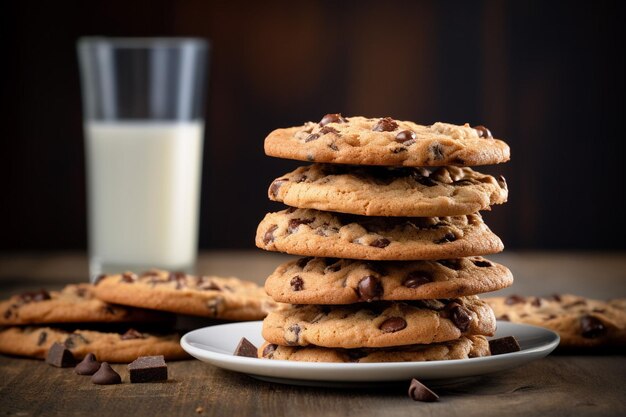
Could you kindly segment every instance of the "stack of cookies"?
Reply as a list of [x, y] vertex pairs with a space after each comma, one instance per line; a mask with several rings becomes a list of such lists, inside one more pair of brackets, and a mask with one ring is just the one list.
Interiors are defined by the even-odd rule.
[[438, 123], [428, 126], [385, 118], [344, 117], [340, 114], [327, 114], [319, 123], [309, 122], [303, 126], [275, 130], [265, 139], [265, 153], [270, 156], [313, 162], [273, 181], [269, 188], [269, 199], [291, 206], [286, 210], [267, 214], [258, 227], [255, 244], [262, 249], [304, 256], [279, 266], [265, 283], [266, 292], [276, 301], [288, 305], [269, 314], [263, 322], [264, 345], [259, 348], [260, 358], [333, 362], [370, 362], [457, 359], [489, 355], [489, 345], [485, 337], [494, 335], [496, 324], [493, 310], [475, 295], [511, 286], [513, 279], [508, 268], [480, 257], [503, 250], [503, 243], [485, 224], [478, 212], [507, 201], [508, 192], [505, 180], [474, 171], [469, 166], [503, 163], [509, 159], [509, 147], [502, 141], [493, 138], [487, 128]]

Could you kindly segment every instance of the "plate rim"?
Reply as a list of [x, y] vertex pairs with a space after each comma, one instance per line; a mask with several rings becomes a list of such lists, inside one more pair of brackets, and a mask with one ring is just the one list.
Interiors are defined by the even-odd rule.
[[[192, 356], [200, 361], [209, 363], [219, 368], [254, 376], [268, 377], [276, 380], [293, 381], [297, 380], [322, 381], [362, 381], [363, 379], [354, 379], [354, 376], [337, 379], [336, 377], [325, 378], [320, 375], [296, 378], [288, 376], [283, 376], [283, 372], [302, 371], [311, 371], [317, 374], [325, 372], [337, 372], [349, 370], [358, 376], [362, 376], [368, 372], [386, 370], [391, 373], [409, 368], [417, 370], [431, 370], [435, 367], [449, 368], [461, 364], [465, 366], [471, 363], [471, 368], [477, 368], [484, 364], [488, 368], [486, 372], [476, 372], [475, 375], [493, 372], [517, 366], [548, 355], [559, 345], [560, 337], [556, 332], [539, 326], [501, 321], [497, 324], [512, 327], [511, 334], [516, 329], [523, 329], [535, 331], [547, 340], [540, 345], [505, 354], [477, 358], [444, 360], [420, 362], [343, 363], [321, 362], [300, 362], [284, 360], [270, 360], [258, 358], [242, 357], [203, 348], [195, 345], [190, 341], [193, 337], [208, 331], [214, 332], [227, 328], [232, 329], [237, 327], [252, 326], [261, 326], [263, 321], [245, 321], [209, 326], [193, 330], [182, 336], [180, 343], [183, 349]], [[214, 346], [202, 344], [208, 348], [223, 350]], [[503, 367], [491, 371], [495, 364]], [[370, 381], [383, 381], [373, 377]], [[509, 361], [515, 362], [510, 366], [506, 366]], [[240, 337], [246, 337], [242, 332]]]

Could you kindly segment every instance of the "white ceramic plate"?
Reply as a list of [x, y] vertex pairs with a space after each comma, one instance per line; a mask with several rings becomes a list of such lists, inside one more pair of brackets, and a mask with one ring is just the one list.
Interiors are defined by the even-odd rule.
[[559, 335], [544, 328], [507, 322], [498, 322], [496, 337], [515, 336], [521, 347], [521, 351], [493, 356], [467, 359], [423, 362], [361, 363], [313, 363], [262, 359], [234, 356], [233, 353], [241, 338], [245, 337], [258, 347], [264, 342], [261, 335], [262, 321], [254, 321], [211, 326], [189, 332], [182, 337], [181, 342], [183, 349], [196, 358], [221, 368], [243, 373], [262, 380], [299, 385], [329, 386], [346, 383], [366, 383], [385, 381], [404, 381], [414, 378], [426, 380], [434, 380], [469, 377], [513, 368], [546, 356], [559, 344]]

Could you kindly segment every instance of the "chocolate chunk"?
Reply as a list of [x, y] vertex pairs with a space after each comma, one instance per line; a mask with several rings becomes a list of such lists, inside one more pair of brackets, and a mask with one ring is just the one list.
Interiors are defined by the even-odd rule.
[[92, 353], [88, 353], [85, 357], [81, 362], [77, 364], [74, 370], [76, 374], [81, 375], [92, 375], [96, 373], [101, 367], [101, 362], [97, 361], [95, 355]]
[[482, 138], [491, 138], [493, 137], [489, 129], [488, 129], [484, 126], [481, 125], [473, 127], [477, 132], [479, 137]]
[[408, 274], [403, 283], [404, 286], [408, 288], [416, 288], [424, 284], [429, 283], [433, 281], [433, 277], [429, 272], [423, 271], [413, 271]]
[[50, 294], [46, 290], [40, 289], [42, 290], [31, 292], [27, 292], [23, 293], [18, 296], [21, 302], [26, 303], [42, 301], [51, 299]]
[[540, 297], [535, 297], [531, 303], [531, 305], [536, 307], [540, 307], [542, 303], [542, 301]]
[[3, 315], [5, 319], [9, 319], [12, 315], [13, 313], [11, 307], [9, 307], [4, 313]]
[[373, 276], [369, 275], [362, 278], [359, 282], [357, 288], [357, 293], [360, 300], [369, 302], [380, 299], [383, 293], [383, 287], [379, 280]]
[[161, 381], [168, 380], [168, 375], [167, 366], [164, 360], [164, 355], [159, 355], [157, 356], [141, 356], [128, 365], [128, 369], [131, 383], [139, 383]]
[[378, 248], [384, 248], [386, 247], [391, 243], [389, 239], [383, 238], [379, 238], [370, 243], [370, 246]]
[[514, 352], [521, 350], [520, 346], [515, 337], [511, 336], [499, 338], [497, 339], [489, 340], [489, 346], [491, 355], [496, 355]]
[[197, 285], [200, 290], [207, 291], [211, 290], [214, 291], [222, 291], [222, 287], [221, 289], [210, 277], [203, 276], [199, 278]]
[[318, 134], [309, 134], [305, 139], [305, 143], [306, 143], [319, 139], [320, 135]]
[[459, 260], [457, 259], [450, 259], [448, 260], [438, 260], [437, 262], [442, 265], [450, 269], [456, 270], [460, 270], [461, 268], [461, 264]]
[[391, 333], [399, 331], [407, 327], [407, 321], [400, 317], [391, 317], [384, 321], [379, 327], [380, 330], [385, 333]]
[[410, 386], [408, 392], [409, 397], [415, 401], [428, 402], [433, 402], [438, 400], [439, 396], [427, 387], [418, 381], [417, 379], [413, 378], [411, 381]]
[[304, 269], [309, 262], [314, 258], [312, 257], [304, 257], [297, 260], [297, 266], [303, 269]]
[[56, 367], [72, 367], [76, 365], [76, 361], [71, 351], [67, 349], [65, 345], [55, 342], [49, 349], [47, 353], [46, 359], [46, 363]]
[[234, 352], [235, 357], [236, 356], [249, 357], [254, 358], [258, 358], [257, 348], [247, 339], [244, 337], [242, 337]]
[[218, 314], [221, 306], [223, 302], [223, 298], [219, 296], [216, 297], [211, 299], [209, 299], [206, 303], [208, 310], [209, 308], [209, 313], [212, 317], [216, 317]]
[[69, 349], [70, 349], [77, 346], [81, 344], [88, 344], [89, 342], [82, 334], [78, 333], [73, 333], [68, 336], [64, 342], [64, 345]]
[[290, 219], [288, 223], [288, 232], [291, 234], [296, 232], [299, 226], [303, 224], [307, 225], [313, 223], [315, 219], [316, 218], [304, 219], [296, 218], [294, 219]]
[[319, 125], [323, 127], [330, 123], [345, 123], [348, 121], [343, 117], [342, 117], [341, 113], [338, 113], [334, 114], [327, 114], [323, 117], [319, 123]]
[[41, 346], [42, 345], [46, 342], [48, 333], [46, 331], [42, 331], [39, 335], [38, 339], [37, 346]]
[[299, 325], [298, 324], [294, 324], [288, 327], [284, 337], [287, 344], [290, 345], [294, 345], [298, 344], [299, 336], [301, 329]]
[[[342, 269], [341, 263], [335, 259], [331, 259], [335, 262], [329, 265], [324, 269], [324, 273], [337, 272]], [[327, 260], [328, 262], [328, 257]]]
[[430, 150], [433, 155], [434, 160], [440, 160], [444, 158], [443, 148], [439, 144], [435, 144], [430, 147]]
[[268, 344], [264, 349], [262, 354], [264, 358], [271, 358], [277, 347], [277, 345], [273, 344]]
[[269, 243], [274, 241], [274, 237], [273, 232], [279, 227], [276, 225], [271, 225], [265, 233], [263, 239], [263, 243], [265, 244], [269, 244]]
[[456, 236], [454, 233], [448, 232], [441, 238], [434, 241], [435, 244], [440, 244], [452, 242], [456, 240], [457, 240]]
[[393, 131], [398, 128], [398, 124], [391, 118], [390, 117], [386, 117], [381, 119], [373, 126], [372, 131], [381, 132], [386, 131], [390, 132]]
[[129, 328], [125, 333], [120, 336], [122, 340], [143, 339], [144, 335], [140, 332], [132, 328]]
[[409, 144], [406, 142], [411, 142], [415, 140], [416, 138], [416, 133], [410, 130], [403, 130], [398, 133], [395, 138], [395, 141], [407, 145]]
[[296, 275], [291, 279], [290, 284], [293, 291], [301, 291], [304, 287], [304, 282], [302, 278], [300, 276]]
[[503, 315], [499, 317], [498, 316], [498, 320], [506, 321], [510, 321], [510, 317], [506, 314]]
[[102, 362], [97, 372], [94, 373], [91, 378], [92, 383], [99, 385], [104, 385], [121, 384], [121, 377], [116, 371], [112, 369], [108, 362]]
[[561, 296], [558, 294], [553, 294], [549, 297], [546, 298], [549, 300], [555, 301], [557, 302], [561, 302]]
[[277, 196], [277, 193], [279, 189], [285, 182], [289, 181], [289, 180], [285, 178], [282, 178], [274, 180], [270, 186], [269, 191], [270, 196], [275, 197]]
[[520, 303], [523, 303], [527, 300], [523, 297], [518, 295], [511, 295], [507, 297], [504, 302], [507, 305], [512, 305]]
[[491, 267], [492, 265], [489, 261], [483, 260], [472, 260], [473, 264], [478, 267]]
[[415, 181], [422, 185], [429, 187], [435, 186], [438, 184], [434, 180], [429, 177], [419, 174], [421, 173], [415, 172], [412, 176]]
[[364, 349], [347, 349], [345, 352], [351, 362], [357, 362], [368, 355], [368, 351]]
[[339, 149], [337, 145], [334, 142], [330, 144], [329, 143], [328, 148], [329, 148], [334, 151], [338, 151]]
[[456, 302], [452, 302], [446, 306], [446, 311], [449, 318], [462, 333], [468, 330], [471, 322], [472, 318], [469, 312], [465, 307], [460, 304]]
[[606, 334], [608, 330], [604, 324], [597, 318], [590, 315], [583, 315], [580, 320], [581, 333], [582, 337], [587, 338], [597, 338], [602, 336]]

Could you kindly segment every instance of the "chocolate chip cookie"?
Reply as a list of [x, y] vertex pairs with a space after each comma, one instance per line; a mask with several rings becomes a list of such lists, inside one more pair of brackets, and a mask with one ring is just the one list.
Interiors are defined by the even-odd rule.
[[485, 298], [486, 302], [493, 308], [497, 319], [546, 327], [560, 334], [561, 339], [560, 346], [566, 348], [626, 346], [626, 299], [617, 299], [609, 301], [602, 301], [569, 294], [546, 297], [525, 297], [517, 296]]
[[270, 313], [264, 321], [262, 335], [266, 341], [273, 344], [291, 346], [301, 346], [314, 345], [324, 347], [352, 349], [365, 347], [373, 348], [444, 342], [470, 335], [494, 335], [496, 323], [493, 312], [489, 306], [474, 296], [451, 299], [398, 302], [378, 302], [354, 304], [341, 306], [295, 305]]
[[56, 342], [61, 343], [72, 352], [76, 359], [82, 359], [89, 353], [93, 353], [99, 361], [116, 362], [131, 362], [139, 356], [150, 355], [163, 355], [170, 360], [187, 358], [188, 356], [182, 349], [180, 345], [180, 338], [178, 334], [159, 335], [143, 333], [130, 329], [125, 334], [113, 333], [107, 333], [89, 330], [78, 330], [71, 332], [45, 327], [10, 327], [0, 331], [0, 353], [44, 359], [49, 348]]
[[419, 125], [412, 122], [395, 120], [389, 117], [380, 118], [344, 117], [340, 114], [326, 114], [319, 123], [309, 122], [302, 126], [273, 130], [265, 140], [265, 153], [270, 156], [304, 161], [361, 165], [405, 166], [471, 166], [496, 164], [508, 161], [510, 156], [509, 146], [505, 142], [493, 138], [490, 131], [483, 126], [456, 125], [438, 122], [428, 126]]
[[504, 248], [501, 240], [487, 227], [478, 213], [463, 216], [445, 217], [369, 217], [341, 214], [310, 209], [298, 209], [290, 208], [279, 212], [267, 214], [258, 227], [256, 237], [256, 245], [261, 249], [284, 252], [295, 255], [374, 260], [419, 260], [446, 259], [495, 253], [499, 252]]
[[507, 185], [503, 177], [497, 178], [476, 172], [470, 168], [442, 167], [432, 170], [424, 168], [365, 167], [331, 164], [315, 164], [309, 166], [301, 167], [273, 181], [268, 190], [269, 199], [300, 208], [309, 208], [367, 216], [413, 216], [418, 217], [463, 215], [490, 209], [490, 205], [506, 203], [508, 194]]
[[383, 262], [328, 258], [303, 258], [282, 264], [266, 279], [265, 288], [270, 297], [279, 302], [298, 304], [347, 304], [380, 300], [405, 300], [451, 298], [493, 291], [512, 285], [513, 277], [510, 271], [505, 267], [481, 257], [472, 257], [448, 260], [428, 261]]
[[123, 274], [104, 276], [95, 283], [95, 293], [97, 297], [108, 302], [184, 314], [228, 320], [260, 320], [275, 306], [275, 302], [255, 283], [231, 277], [195, 276], [158, 270], [152, 270], [139, 275], [129, 272]]
[[484, 336], [463, 336], [451, 341], [426, 345], [411, 345], [399, 347], [376, 349], [367, 348], [359, 349], [350, 349], [328, 348], [313, 346], [302, 347], [298, 346], [287, 346], [265, 343], [258, 350], [258, 357], [268, 359], [313, 362], [371, 363], [390, 362], [409, 362], [443, 360], [463, 359], [486, 356], [490, 356], [489, 344]]
[[28, 292], [13, 296], [9, 299], [0, 302], [0, 325], [12, 325], [62, 323], [104, 322], [161, 322], [165, 320], [173, 321], [175, 316], [160, 312], [109, 304], [99, 299], [94, 296], [94, 287], [89, 284], [82, 284], [68, 285], [59, 291], [51, 291], [41, 290], [33, 292]]

